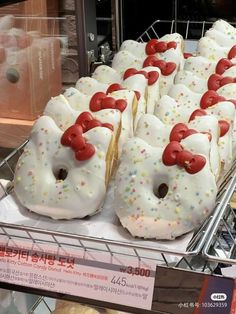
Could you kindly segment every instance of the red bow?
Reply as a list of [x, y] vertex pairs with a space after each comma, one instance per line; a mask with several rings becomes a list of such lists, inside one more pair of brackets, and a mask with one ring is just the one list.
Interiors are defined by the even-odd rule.
[[183, 167], [189, 174], [194, 174], [202, 170], [206, 163], [206, 160], [204, 156], [192, 154], [192, 153], [188, 151], [183, 149], [179, 142], [175, 141], [171, 141], [166, 147], [163, 152], [162, 159], [163, 163], [167, 166], [178, 165], [179, 167]]
[[236, 83], [236, 78], [228, 77], [224, 77], [218, 74], [213, 74], [209, 77], [208, 82], [208, 88], [209, 90], [213, 90], [215, 91], [222, 86], [223, 86], [230, 83]]
[[135, 75], [136, 74], [140, 74], [144, 75], [144, 76], [148, 81], [148, 85], [152, 85], [157, 81], [159, 77], [159, 73], [157, 71], [153, 71], [147, 72], [143, 70], [138, 71], [134, 68], [130, 68], [126, 70], [123, 76], [123, 78], [124, 80], [131, 76]]
[[223, 58], [219, 60], [216, 66], [215, 71], [218, 74], [222, 75], [226, 70], [235, 65], [233, 62], [226, 58]]
[[187, 125], [183, 123], [177, 123], [172, 129], [170, 133], [169, 139], [171, 143], [171, 141], [176, 141], [180, 142], [183, 139], [191, 135], [198, 133], [207, 134], [208, 136], [209, 141], [211, 141], [212, 138], [211, 133], [207, 132], [199, 132], [193, 129], [189, 129]]
[[159, 41], [158, 39], [152, 39], [147, 42], [145, 49], [147, 55], [152, 55], [156, 53], [162, 53], [169, 49], [173, 48], [176, 49], [177, 47], [177, 43], [174, 41], [167, 42], [163, 41]]
[[227, 57], [228, 55], [228, 59], [231, 59], [236, 57], [236, 45], [235, 45], [230, 49], [230, 52], [229, 50]]
[[144, 60], [143, 67], [152, 66], [158, 67], [161, 71], [161, 74], [165, 76], [167, 76], [174, 72], [176, 68], [176, 64], [173, 62], [166, 62], [163, 60], [158, 59], [156, 56], [152, 55], [150, 56], [149, 56]]
[[222, 96], [218, 95], [218, 93], [216, 91], [212, 90], [207, 90], [202, 96], [200, 102], [200, 107], [203, 109], [207, 109], [207, 108], [212, 106], [219, 102], [223, 101], [227, 101], [232, 102], [236, 107], [236, 100], [232, 99], [226, 99]]
[[113, 131], [113, 125], [108, 123], [102, 123], [98, 120], [93, 117], [90, 112], [84, 112], [80, 114], [76, 120], [75, 124], [77, 124], [81, 126], [84, 133], [91, 129], [99, 126], [100, 127], [106, 127]]
[[122, 112], [126, 109], [127, 105], [127, 103], [125, 99], [121, 99], [115, 100], [114, 98], [110, 97], [108, 97], [105, 93], [101, 92], [96, 92], [92, 97], [89, 104], [90, 108], [90, 110], [94, 112], [99, 111], [103, 109], [116, 109]]
[[71, 147], [75, 153], [75, 158], [80, 161], [83, 161], [88, 159], [92, 157], [95, 153], [95, 147], [91, 144], [86, 142], [86, 139], [82, 136], [83, 130], [81, 126], [77, 124], [74, 124], [66, 130], [63, 134], [61, 138], [61, 144], [65, 146]]
[[[228, 122], [225, 120], [218, 120], [218, 124], [220, 131], [220, 137], [224, 136], [229, 130], [230, 126], [229, 122]], [[196, 109], [198, 110], [193, 111], [189, 119], [189, 122], [193, 120], [198, 116], [202, 116], [207, 115], [207, 112], [201, 109]], [[206, 133], [209, 134], [211, 137], [211, 134], [210, 133]]]

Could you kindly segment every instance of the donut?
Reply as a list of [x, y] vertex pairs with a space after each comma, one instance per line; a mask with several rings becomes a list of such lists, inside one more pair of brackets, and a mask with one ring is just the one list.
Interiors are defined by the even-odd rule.
[[129, 68], [134, 68], [140, 71], [143, 66], [143, 59], [141, 58], [136, 57], [136, 56], [128, 51], [124, 50], [120, 50], [122, 51], [119, 51], [115, 54], [111, 64], [112, 68], [116, 70], [120, 75], [121, 77], [123, 76], [125, 71]]
[[[140, 97], [138, 101], [139, 116], [145, 112], [152, 113], [154, 112], [155, 105], [159, 98], [160, 93], [159, 86], [160, 69], [156, 67], [147, 67], [143, 68], [139, 71], [133, 68], [127, 69], [122, 77], [119, 81], [115, 81], [117, 74], [116, 70], [112, 68], [105, 65], [97, 67], [92, 76], [94, 78], [98, 80], [99, 82], [111, 84], [112, 83], [119, 83], [125, 88], [136, 91], [140, 92]], [[139, 78], [141, 74], [144, 77]], [[144, 102], [145, 99], [146, 105]]]
[[192, 56], [194, 57], [190, 57], [185, 61], [184, 70], [187, 71], [192, 72], [192, 73], [200, 78], [205, 79], [207, 80], [208, 78], [211, 74], [215, 73], [215, 70], [217, 63], [216, 61], [210, 60], [202, 56]]
[[206, 31], [205, 36], [210, 38], [216, 42], [219, 46], [224, 47], [232, 47], [236, 42], [236, 35], [235, 33], [235, 37], [231, 37], [227, 34], [225, 34], [217, 29], [211, 28], [210, 29]]
[[[134, 114], [134, 129], [136, 125], [139, 118], [146, 110], [147, 79], [142, 75], [136, 75], [135, 78], [129, 78], [126, 80], [120, 82], [120, 84], [113, 81], [114, 77], [114, 72], [117, 74], [115, 70], [110, 67], [106, 66], [102, 66], [101, 72], [99, 69], [100, 67], [97, 68], [96, 74], [96, 78], [85, 77], [78, 80], [76, 84], [76, 88], [81, 92], [87, 95], [93, 95], [94, 93], [99, 91], [107, 92], [118, 91], [116, 90], [126, 89], [134, 91], [136, 96]], [[110, 75], [108, 74], [111, 74], [110, 84], [109, 82], [108, 84]], [[104, 75], [104, 71], [106, 74], [108, 75]], [[102, 89], [100, 90], [100, 86]]]
[[174, 53], [172, 48], [163, 54], [162, 59], [160, 59], [154, 55], [147, 56], [147, 58], [143, 60], [143, 59], [137, 57], [128, 51], [119, 51], [114, 57], [112, 61], [112, 67], [122, 76], [124, 76], [125, 71], [130, 68], [134, 68], [139, 71], [145, 68], [150, 66], [159, 68], [161, 72], [160, 79], [160, 95], [163, 95], [167, 93], [170, 87], [173, 83], [174, 78], [179, 67], [179, 63], [176, 63], [179, 59], [174, 50]]
[[182, 69], [184, 63], [183, 50], [184, 44], [183, 37], [177, 33], [168, 34], [158, 39], [151, 39], [147, 42], [139, 42], [132, 40], [125, 40], [121, 45], [119, 51], [127, 51], [129, 52], [138, 58], [144, 61], [145, 58], [149, 55], [153, 55], [160, 59], [167, 61], [172, 61], [176, 63]]
[[176, 84], [183, 84], [187, 87], [192, 91], [196, 93], [200, 93], [201, 94], [205, 92], [208, 88], [207, 84], [207, 80], [204, 78], [202, 78], [189, 71], [184, 70], [180, 70], [182, 71], [177, 72], [174, 82]]
[[[204, 97], [206, 103], [210, 104], [210, 99], [214, 99], [211, 95], [212, 90], [209, 95], [208, 91], [203, 95], [195, 93], [191, 91], [185, 86], [181, 84], [177, 84], [172, 86], [170, 93], [171, 97], [167, 95], [162, 97], [159, 102], [155, 110], [155, 115], [160, 118], [163, 123], [172, 125], [178, 122], [187, 123], [193, 111], [200, 109], [201, 100]], [[235, 111], [234, 104], [228, 101], [224, 101], [219, 99], [220, 102], [212, 103], [211, 106], [201, 108], [202, 109], [206, 110], [207, 114], [214, 115], [216, 116], [218, 120], [223, 120], [228, 123], [230, 127], [228, 131], [220, 137], [218, 142], [220, 153], [222, 165], [222, 170], [227, 172], [232, 162], [233, 156], [233, 152], [232, 143], [235, 143]], [[231, 84], [224, 85], [225, 88]], [[218, 95], [215, 99], [219, 98]], [[207, 98], [208, 94], [209, 96], [207, 100]]]
[[231, 38], [235, 38], [236, 40], [236, 28], [231, 25], [231, 24], [224, 20], [220, 19], [218, 19], [213, 23], [212, 28], [218, 31]]
[[231, 47], [220, 46], [216, 41], [209, 37], [202, 37], [198, 42], [197, 50], [197, 54], [207, 58], [210, 60], [215, 61], [217, 61], [222, 58], [226, 58], [228, 55], [229, 51]]
[[[122, 99], [128, 104], [124, 110], [121, 115], [121, 122], [119, 139], [118, 146], [118, 157], [121, 154], [123, 145], [127, 140], [128, 138], [133, 136], [133, 128], [134, 130], [133, 120], [135, 117], [137, 109], [137, 104], [136, 97], [134, 92], [129, 90], [117, 90], [106, 96], [110, 96], [116, 100]], [[95, 112], [90, 106], [90, 102], [94, 99], [94, 95], [98, 95], [97, 93], [90, 95], [86, 95], [82, 93], [76, 89], [71, 87], [65, 91], [64, 95], [67, 100], [73, 109], [80, 111], [88, 111]], [[101, 96], [103, 97], [104, 95], [102, 92]], [[101, 109], [97, 110], [100, 111]]]
[[[236, 66], [232, 66], [223, 72], [221, 75], [216, 73], [212, 73], [208, 78], [209, 79], [202, 78], [189, 71], [184, 70], [180, 71], [176, 74], [174, 83], [177, 84], [183, 84], [188, 87], [188, 88], [194, 92], [203, 94], [205, 92], [209, 89], [212, 90], [210, 89], [216, 90], [222, 86], [231, 83], [236, 82]], [[231, 97], [230, 95], [228, 98]], [[226, 88], [229, 89], [229, 87]]]
[[86, 95], [92, 95], [97, 92], [106, 92], [107, 90], [107, 84], [105, 84], [101, 83], [94, 79], [90, 77], [83, 77], [78, 80], [77, 81], [75, 87], [77, 89], [82, 93]]
[[[117, 215], [123, 227], [127, 229], [132, 235], [136, 237], [162, 239], [173, 239], [197, 228], [213, 210], [217, 192], [217, 188], [214, 175], [211, 171], [207, 157], [209, 153], [210, 146], [208, 137], [203, 134], [194, 134], [178, 142], [170, 142], [165, 148], [153, 147], [141, 139], [136, 137], [129, 139], [124, 149], [119, 168], [116, 175], [114, 199], [114, 206]], [[180, 152], [186, 149], [189, 160], [197, 162], [194, 167], [191, 161], [184, 167], [185, 162], [180, 157], [179, 162], [180, 166], [176, 165], [177, 152]], [[195, 155], [194, 159], [191, 154]]]
[[136, 129], [135, 136], [140, 138], [147, 142], [150, 145], [156, 147], [165, 147], [169, 142], [171, 137], [178, 135], [180, 139], [183, 135], [183, 137], [188, 136], [197, 132], [205, 134], [209, 136], [210, 144], [210, 149], [208, 158], [210, 162], [210, 168], [217, 181], [219, 177], [221, 169], [221, 163], [219, 150], [218, 146], [219, 134], [219, 127], [217, 118], [213, 116], [208, 115], [202, 116], [198, 116], [193, 120], [188, 123], [179, 123], [175, 125], [166, 125], [157, 117], [153, 115], [145, 114], [140, 119]]
[[36, 122], [33, 127], [30, 139], [17, 163], [14, 179], [14, 188], [16, 196], [22, 205], [32, 211], [42, 215], [48, 216], [54, 219], [63, 219], [82, 218], [88, 215], [92, 215], [98, 211], [102, 206], [105, 198], [109, 177], [113, 154], [112, 139], [112, 130], [106, 127], [95, 127], [84, 133], [82, 126], [75, 124], [64, 132], [59, 129], [52, 118], [45, 116], [41, 116]]
[[113, 139], [112, 139], [114, 150], [114, 154], [113, 163], [111, 169], [111, 174], [115, 171], [116, 165], [118, 159], [119, 153], [118, 149], [119, 145], [119, 140], [121, 128], [121, 111], [114, 109], [104, 109], [96, 112], [92, 112], [89, 110], [85, 111], [81, 111], [73, 109], [67, 100], [63, 95], [59, 95], [50, 99], [46, 106], [43, 114], [51, 117], [59, 128], [63, 131], [67, 129], [72, 125], [76, 123], [77, 120], [80, 121], [89, 127], [95, 123], [99, 123], [105, 125], [113, 131]]

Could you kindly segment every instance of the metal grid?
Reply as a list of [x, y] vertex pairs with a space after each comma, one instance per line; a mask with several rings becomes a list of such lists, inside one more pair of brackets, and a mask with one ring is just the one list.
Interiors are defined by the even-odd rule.
[[[204, 35], [205, 31], [209, 29], [213, 25], [214, 21], [207, 21], [173, 20], [155, 20], [137, 39], [137, 41], [145, 42], [153, 38], [158, 38], [166, 34], [171, 33], [177, 32], [181, 34], [185, 40], [198, 40]], [[232, 22], [231, 25], [236, 26], [236, 22]]]
[[39, 297], [37, 301], [35, 303], [31, 308], [28, 313], [29, 314], [51, 314], [55, 307], [55, 300], [53, 299], [48, 298], [44, 297]]

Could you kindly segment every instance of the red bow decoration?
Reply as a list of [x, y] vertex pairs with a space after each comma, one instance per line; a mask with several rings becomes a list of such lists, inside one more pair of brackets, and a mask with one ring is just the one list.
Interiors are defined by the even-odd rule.
[[235, 64], [230, 61], [230, 60], [226, 58], [223, 58], [219, 60], [216, 66], [215, 71], [218, 74], [222, 75], [226, 70], [235, 65]]
[[194, 174], [202, 170], [206, 163], [206, 160], [204, 156], [193, 154], [192, 153], [188, 151], [183, 149], [179, 142], [175, 141], [171, 141], [165, 148], [163, 152], [162, 159], [164, 165], [168, 166], [179, 165], [177, 166], [182, 167], [190, 174]]
[[84, 112], [80, 114], [76, 120], [75, 124], [79, 125], [82, 127], [83, 133], [84, 133], [91, 129], [99, 126], [100, 127], [104, 127], [108, 128], [113, 131], [113, 125], [109, 123], [102, 123], [98, 120], [93, 117], [90, 112]]
[[159, 73], [156, 71], [151, 71], [149, 72], [142, 70], [139, 71], [134, 68], [130, 68], [126, 70], [123, 76], [123, 78], [124, 80], [131, 76], [135, 75], [136, 74], [140, 74], [144, 75], [144, 76], [148, 81], [148, 85], [152, 85], [157, 81], [159, 77]]
[[198, 116], [203, 116], [207, 115], [207, 112], [202, 109], [196, 109], [196, 110], [191, 113], [193, 114], [191, 114], [188, 122], [189, 122], [193, 120]]
[[230, 49], [230, 52], [229, 50], [227, 57], [228, 55], [228, 59], [231, 59], [236, 57], [236, 45], [235, 45]]
[[183, 123], [177, 123], [172, 129], [170, 133], [169, 138], [170, 142], [172, 141], [176, 141], [180, 142], [183, 139], [193, 134], [198, 133], [197, 131], [193, 129], [189, 129], [187, 125]]
[[177, 43], [174, 41], [167, 42], [163, 41], [159, 41], [158, 39], [152, 39], [147, 42], [145, 49], [147, 55], [152, 55], [156, 53], [162, 53], [169, 49], [173, 48], [176, 49], [177, 47]]
[[226, 99], [222, 96], [218, 95], [218, 93], [216, 91], [212, 90], [207, 90], [202, 96], [200, 102], [200, 107], [203, 109], [207, 109], [207, 108], [212, 106], [219, 102], [224, 101], [229, 101], [233, 103], [236, 107], [236, 100], [230, 99]]
[[166, 62], [163, 60], [158, 59], [156, 56], [152, 55], [150, 56], [149, 56], [144, 60], [143, 67], [152, 66], [157, 67], [161, 70], [161, 74], [165, 76], [167, 76], [171, 74], [175, 71], [176, 67], [176, 64], [173, 62]]
[[95, 153], [95, 147], [91, 144], [86, 142], [86, 140], [83, 136], [83, 127], [77, 124], [74, 124], [66, 130], [63, 134], [61, 138], [61, 144], [65, 146], [71, 147], [75, 153], [75, 158], [80, 161], [83, 161], [88, 159], [92, 157]]
[[208, 135], [208, 138], [210, 142], [212, 138], [211, 133], [207, 132], [199, 132], [193, 129], [189, 129], [187, 125], [183, 123], [177, 123], [172, 129], [169, 136], [170, 143], [171, 141], [175, 141], [179, 142], [183, 139], [191, 135], [198, 133], [204, 134]]
[[222, 86], [223, 86], [230, 83], [236, 83], [236, 78], [228, 77], [224, 77], [218, 74], [213, 74], [209, 77], [208, 82], [208, 88], [209, 90], [213, 90], [215, 91]]
[[94, 112], [99, 111], [103, 109], [116, 109], [122, 112], [126, 109], [127, 105], [127, 104], [126, 100], [122, 99], [115, 100], [114, 98], [110, 97], [108, 97], [105, 93], [101, 92], [96, 92], [92, 97], [89, 104], [90, 108], [90, 110]]
[[[121, 90], [125, 90], [125, 88], [123, 88], [120, 84], [116, 83], [114, 83], [110, 85], [107, 90], [106, 93], [107, 94], [111, 93], [115, 91]], [[139, 91], [134, 91], [135, 94], [138, 101], [140, 99], [141, 95]]]
[[[220, 129], [220, 137], [224, 136], [229, 130], [230, 126], [230, 124], [225, 120], [218, 120], [218, 125]], [[193, 111], [189, 119], [189, 122], [193, 120], [198, 116], [202, 116], [207, 115], [207, 112], [201, 109], [196, 109], [198, 110]], [[210, 133], [206, 133], [209, 134], [211, 137], [211, 134]], [[211, 138], [210, 139], [211, 141]]]

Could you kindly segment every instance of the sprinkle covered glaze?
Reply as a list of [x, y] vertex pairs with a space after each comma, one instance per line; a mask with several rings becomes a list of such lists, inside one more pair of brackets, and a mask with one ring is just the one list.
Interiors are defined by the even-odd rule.
[[[123, 226], [134, 236], [146, 238], [167, 239], [173, 239], [196, 228], [210, 213], [214, 207], [217, 190], [214, 176], [209, 167], [209, 163], [206, 164], [201, 171], [193, 175], [189, 174], [183, 169], [177, 166], [168, 167], [163, 165], [162, 158], [163, 148], [153, 147], [148, 144], [140, 138], [132, 138], [125, 145], [119, 168], [116, 176], [115, 203], [116, 212]], [[162, 198], [157, 196], [157, 191], [161, 184], [168, 185], [168, 193]], [[206, 177], [209, 178], [204, 186], [202, 183]], [[188, 147], [191, 147], [190, 136], [188, 139]]]
[[[78, 161], [74, 156], [74, 152], [70, 147], [66, 147], [61, 144], [61, 137], [63, 133], [56, 125], [54, 121], [48, 116], [43, 116], [38, 119], [33, 128], [30, 139], [16, 165], [15, 180], [14, 186], [17, 197], [24, 206], [34, 212], [57, 219], [62, 219], [81, 218], [94, 213], [102, 206], [106, 193], [106, 158], [111, 140], [112, 136], [112, 131], [104, 127], [97, 127], [92, 129], [85, 133], [86, 140], [93, 144], [96, 150], [95, 154], [89, 159], [85, 161]], [[61, 168], [67, 171], [67, 177], [63, 179], [58, 178], [58, 174]]]

